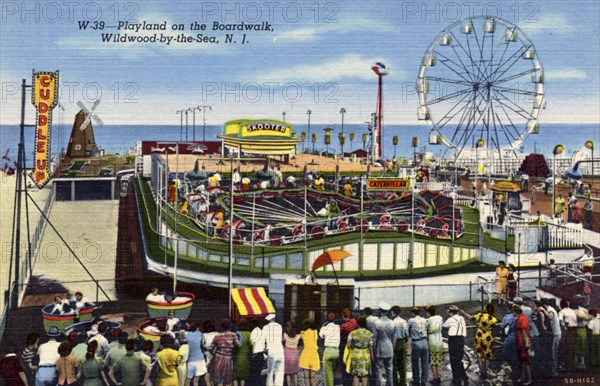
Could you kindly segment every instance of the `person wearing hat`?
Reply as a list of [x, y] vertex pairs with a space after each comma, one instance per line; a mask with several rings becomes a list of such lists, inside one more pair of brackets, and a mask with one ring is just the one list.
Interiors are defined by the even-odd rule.
[[427, 337], [427, 320], [420, 316], [420, 308], [416, 305], [412, 310], [413, 318], [408, 320], [409, 334], [411, 341], [411, 355], [413, 384], [421, 386], [427, 384], [428, 378], [429, 352]]
[[110, 370], [122, 357], [126, 355], [127, 351], [125, 346], [127, 342], [129, 337], [127, 332], [121, 332], [117, 338], [117, 344], [109, 349], [104, 360], [104, 364], [106, 369]]
[[453, 386], [460, 386], [462, 381], [464, 386], [468, 386], [469, 381], [462, 362], [464, 355], [464, 343], [467, 333], [465, 320], [459, 313], [459, 309], [455, 304], [449, 307], [448, 312], [451, 316], [444, 322], [443, 327], [448, 329], [448, 345], [451, 369], [452, 371], [452, 382]]
[[57, 339], [61, 334], [59, 327], [53, 325], [47, 332], [48, 342], [41, 344], [38, 349], [39, 363], [35, 381], [36, 386], [55, 386], [57, 382], [57, 372], [55, 366], [56, 361], [60, 358], [60, 354], [58, 352], [58, 348], [60, 344]]
[[396, 332], [396, 338], [394, 350], [393, 369], [393, 385], [406, 385], [407, 367], [407, 360], [408, 356], [407, 352], [408, 330], [408, 322], [400, 316], [400, 308], [398, 305], [394, 305], [391, 309], [393, 319], [392, 320], [394, 324]]
[[[144, 378], [146, 377], [146, 371], [149, 371], [144, 364], [140, 356], [135, 351], [135, 339], [128, 339], [125, 345], [126, 350], [126, 354], [118, 360], [110, 370], [108, 374], [113, 383], [120, 386], [139, 386]], [[122, 381], [117, 381], [116, 374], [119, 374], [119, 379]]]
[[283, 385], [284, 377], [284, 366], [285, 356], [282, 342], [283, 336], [283, 330], [281, 325], [276, 320], [276, 313], [270, 313], [265, 318], [268, 323], [262, 328], [262, 338], [268, 355], [267, 360], [267, 368], [268, 368], [266, 386]]
[[180, 362], [180, 357], [179, 353], [175, 348], [175, 339], [168, 335], [163, 335], [160, 340], [160, 344], [162, 348], [157, 355], [157, 361], [159, 368], [159, 372], [156, 384], [156, 386], [179, 386], [177, 367]]
[[394, 348], [396, 340], [396, 331], [395, 326], [390, 317], [390, 312], [391, 306], [386, 302], [382, 301], [378, 304], [381, 316], [376, 325], [373, 335], [376, 372], [376, 381], [377, 385], [382, 385], [383, 373], [385, 373], [387, 384], [390, 384], [393, 377], [393, 360]]

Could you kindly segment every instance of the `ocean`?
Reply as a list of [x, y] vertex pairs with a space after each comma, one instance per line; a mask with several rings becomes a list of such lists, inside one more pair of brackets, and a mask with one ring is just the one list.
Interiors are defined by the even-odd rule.
[[[177, 141], [192, 141], [194, 136], [192, 125], [189, 125], [186, 138], [186, 127], [178, 125], [106, 125], [94, 127], [96, 143], [108, 153], [124, 154], [139, 141], [146, 140]], [[523, 149], [525, 153], [540, 153], [551, 158], [553, 148], [559, 143], [565, 147], [564, 157], [569, 157], [576, 151], [582, 148], [587, 140], [593, 140], [597, 149], [600, 145], [600, 124], [541, 124], [540, 133], [530, 135], [524, 143]], [[384, 125], [384, 158], [391, 159], [395, 156], [398, 157], [412, 158], [413, 153], [412, 140], [415, 136], [419, 138], [418, 152], [427, 151], [442, 157], [448, 149], [443, 145], [429, 145], [428, 128], [422, 125]], [[341, 125], [311, 124], [311, 133], [318, 133], [318, 141], [313, 145], [316, 151], [340, 152], [338, 135], [341, 131]], [[8, 148], [10, 158], [16, 160], [18, 147], [19, 129], [18, 125], [1, 125], [0, 130], [0, 150], [3, 154]], [[344, 148], [345, 152], [352, 151], [363, 147], [362, 137], [367, 131], [367, 124], [345, 124], [346, 142]], [[53, 125], [51, 149], [53, 154], [58, 154], [60, 150], [66, 148], [72, 125]], [[34, 149], [34, 128], [25, 128], [25, 146], [27, 165], [31, 166]], [[206, 140], [218, 140], [217, 135], [223, 131], [223, 125], [206, 125]], [[332, 144], [327, 146], [324, 142], [324, 127], [333, 128]], [[314, 149], [309, 136], [307, 141], [299, 146], [299, 151]], [[303, 132], [308, 132], [307, 124], [295, 124], [294, 128], [298, 135]], [[202, 140], [202, 125], [195, 125], [195, 140]], [[399, 136], [399, 144], [395, 147], [393, 143], [393, 136]], [[351, 142], [349, 138], [351, 132], [355, 134], [355, 140]], [[452, 158], [448, 152], [445, 157]], [[600, 149], [596, 152], [600, 156]]]

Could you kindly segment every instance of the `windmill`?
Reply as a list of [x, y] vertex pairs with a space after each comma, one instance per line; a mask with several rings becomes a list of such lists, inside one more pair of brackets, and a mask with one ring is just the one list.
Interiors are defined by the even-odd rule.
[[92, 121], [96, 122], [99, 126], [103, 125], [102, 120], [94, 113], [100, 102], [100, 100], [96, 100], [93, 104], [91, 110], [88, 110], [82, 102], [77, 103], [80, 109], [80, 111], [76, 114], [66, 154], [66, 157], [91, 157], [96, 156], [98, 149], [95, 140]]

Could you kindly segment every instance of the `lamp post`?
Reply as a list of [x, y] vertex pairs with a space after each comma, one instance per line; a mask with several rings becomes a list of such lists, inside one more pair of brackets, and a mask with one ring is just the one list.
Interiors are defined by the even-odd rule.
[[[340, 110], [341, 118], [341, 133], [340, 140], [344, 135], [344, 116], [346, 112], [346, 110], [345, 108], [341, 108]], [[339, 141], [341, 142], [341, 153], [343, 157], [343, 151], [344, 145], [343, 141]]]
[[185, 111], [186, 110], [177, 110], [176, 113], [179, 114], [180, 114], [180, 141], [184, 140], [183, 139], [183, 115]]
[[[173, 291], [176, 291], [178, 275], [178, 261], [179, 247], [178, 245], [179, 241], [178, 230], [179, 212], [178, 203], [179, 199], [178, 194], [179, 186], [179, 143], [176, 143], [174, 148], [169, 146], [166, 153], [168, 158], [168, 151], [170, 150], [175, 152], [176, 156], [176, 169], [175, 176], [176, 184], [175, 182], [176, 194], [174, 206], [175, 214], [174, 235], [175, 247], [174, 260], [173, 287]], [[168, 218], [167, 223], [168, 225]]]
[[195, 143], [195, 114], [196, 110], [200, 110], [200, 106], [192, 106], [194, 107], [190, 107], [188, 110], [192, 111], [193, 115], [193, 128], [192, 139]]
[[185, 140], [188, 141], [188, 135], [189, 119], [188, 115], [189, 115], [190, 110], [189, 108], [185, 110], [186, 123], [185, 134]]
[[[306, 113], [308, 118], [308, 122], [307, 137], [310, 138], [311, 138], [310, 120], [310, 119], [312, 112], [309, 108]], [[314, 150], [314, 144], [313, 146], [313, 152]]]
[[552, 206], [551, 211], [553, 219], [556, 215], [555, 211], [556, 189], [556, 183], [555, 179], [556, 173], [556, 165], [555, 161], [556, 155], [562, 154], [564, 151], [564, 146], [560, 144], [559, 144], [554, 147], [553, 152], [553, 156], [552, 179]]
[[305, 143], [307, 139], [307, 133], [303, 131], [301, 134], [300, 138], [303, 145], [302, 148], [303, 153], [305, 150]]
[[477, 203], [478, 191], [478, 190], [479, 168], [480, 170], [479, 166], [478, 149], [485, 146], [485, 142], [483, 139], [479, 139], [476, 143], [476, 148], [475, 146], [476, 154], [476, 169], [477, 167], [475, 181], [474, 194], [474, 198]]
[[394, 161], [396, 158], [396, 152], [397, 146], [399, 143], [399, 136], [395, 136], [393, 137], [394, 153]]
[[284, 110], [282, 113], [282, 119], [284, 123], [286, 121], [285, 116], [286, 118], [286, 113]]
[[415, 167], [417, 166], [416, 149], [418, 147], [419, 143], [419, 138], [415, 136], [416, 137], [412, 137], [413, 156], [413, 162]]
[[[234, 258], [233, 235], [233, 227], [232, 227], [234, 219], [234, 181], [233, 174], [234, 170], [233, 166], [234, 162], [234, 158], [233, 155], [230, 159], [230, 169], [231, 175], [230, 194], [230, 198], [229, 237], [229, 248], [228, 271], [228, 303], [229, 315], [230, 319], [232, 315], [232, 296], [233, 284], [232, 280], [233, 276], [233, 262]], [[254, 224], [254, 218], [253, 221]]]
[[201, 111], [203, 111], [203, 135], [202, 140], [203, 142], [207, 139], [205, 139], [206, 127], [206, 110], [212, 110], [212, 107], [208, 105], [201, 105], [203, 106], [198, 106], [198, 110]]
[[592, 164], [591, 171], [591, 175], [593, 178], [594, 172], [594, 143], [592, 140], [588, 140], [587, 142], [586, 140], [585, 146], [586, 148], [591, 150], [591, 166]]
[[326, 146], [326, 157], [328, 154], [328, 147], [331, 143], [332, 141], [332, 133], [333, 129], [331, 128], [324, 128], [325, 134], [324, 142]]

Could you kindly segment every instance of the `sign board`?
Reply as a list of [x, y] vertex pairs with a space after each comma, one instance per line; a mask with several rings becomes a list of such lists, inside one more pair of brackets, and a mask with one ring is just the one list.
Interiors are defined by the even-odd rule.
[[389, 191], [406, 190], [410, 190], [411, 186], [411, 182], [410, 179], [396, 178], [369, 178], [367, 181], [367, 190], [374, 191]]
[[33, 69], [33, 77], [32, 84], [33, 88], [32, 97], [32, 103], [36, 109], [34, 169], [30, 175], [37, 187], [41, 189], [51, 178], [50, 166], [51, 142], [52, 111], [58, 102], [58, 86], [59, 72], [37, 72]]

